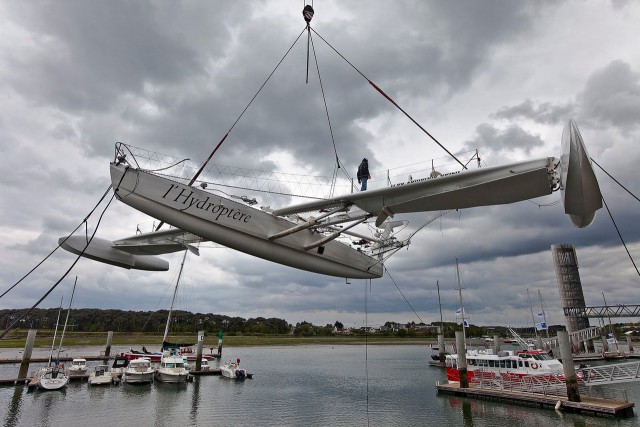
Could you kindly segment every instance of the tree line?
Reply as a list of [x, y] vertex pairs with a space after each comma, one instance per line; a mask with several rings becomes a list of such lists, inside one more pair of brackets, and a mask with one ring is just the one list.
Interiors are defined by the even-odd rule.
[[[77, 309], [71, 308], [69, 315], [67, 330], [79, 332], [138, 332], [160, 334], [164, 332], [168, 315], [168, 310], [148, 311], [129, 311], [110, 309], [105, 310], [85, 308]], [[287, 334], [291, 332], [293, 327], [283, 319], [258, 317], [249, 319], [209, 313], [195, 313], [179, 310], [173, 310], [171, 317], [171, 322], [169, 330], [172, 334], [191, 334], [203, 330], [209, 333], [217, 333], [221, 331], [226, 334]], [[16, 327], [23, 329], [55, 329], [59, 311], [58, 307], [47, 309], [34, 309], [30, 314], [20, 321]], [[1, 309], [0, 314], [0, 324], [3, 330], [23, 313], [25, 309]], [[67, 313], [64, 309], [60, 316], [60, 327], [62, 327]]]

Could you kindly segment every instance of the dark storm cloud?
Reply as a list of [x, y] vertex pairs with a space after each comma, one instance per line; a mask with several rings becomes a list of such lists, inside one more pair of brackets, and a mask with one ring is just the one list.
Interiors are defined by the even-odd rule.
[[583, 92], [579, 95], [581, 120], [601, 127], [613, 126], [625, 132], [636, 129], [640, 123], [640, 73], [633, 71], [630, 65], [620, 60], [616, 60], [601, 69], [594, 72], [587, 81]]
[[[11, 57], [15, 71], [11, 84], [16, 90], [35, 101], [49, 103], [71, 110], [105, 110], [123, 92], [140, 93], [146, 85], [176, 84], [202, 72], [205, 60], [197, 53], [199, 37], [215, 41], [222, 36], [228, 37], [226, 25], [206, 25], [207, 18], [215, 22], [217, 8], [204, 6], [199, 11], [185, 12], [175, 4], [146, 1], [135, 2], [115, 1], [104, 3], [71, 0], [63, 2], [16, 3], [10, 6], [16, 20], [33, 33], [39, 54]], [[187, 21], [202, 24], [207, 31], [203, 34], [197, 34], [193, 27], [180, 27]], [[219, 51], [210, 51], [211, 55], [221, 54], [224, 44], [212, 43], [208, 46]]]

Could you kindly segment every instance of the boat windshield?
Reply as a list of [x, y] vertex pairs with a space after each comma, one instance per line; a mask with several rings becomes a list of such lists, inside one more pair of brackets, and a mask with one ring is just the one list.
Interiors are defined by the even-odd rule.
[[552, 360], [554, 359], [550, 356], [546, 354], [540, 354], [532, 356], [537, 360]]

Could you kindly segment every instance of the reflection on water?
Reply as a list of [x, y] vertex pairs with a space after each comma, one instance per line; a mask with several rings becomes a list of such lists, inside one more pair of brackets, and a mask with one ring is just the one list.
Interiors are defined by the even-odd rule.
[[[561, 413], [551, 410], [436, 394], [435, 383], [446, 378], [444, 370], [427, 366], [430, 352], [425, 346], [369, 346], [367, 350], [367, 367], [365, 367], [365, 346], [347, 346], [274, 347], [225, 349], [232, 360], [239, 356], [255, 379], [234, 381], [215, 376], [198, 376], [190, 384], [124, 384], [90, 388], [86, 382], [71, 382], [66, 391], [27, 391], [27, 387], [0, 387], [0, 407], [7, 408], [2, 420], [6, 426], [37, 426], [136, 425], [244, 426], [357, 425], [386, 426], [500, 426], [521, 427], [525, 425], [539, 427], [574, 426], [639, 426], [637, 417], [615, 420]], [[627, 388], [630, 401], [640, 401], [640, 383], [618, 386]], [[18, 367], [0, 365], [0, 375], [11, 378]]]
[[190, 425], [195, 425], [197, 422], [197, 413], [200, 402], [200, 381], [194, 381], [192, 392], [191, 404], [190, 417]]
[[4, 418], [4, 425], [8, 427], [16, 426], [18, 421], [20, 417], [20, 412], [22, 401], [22, 395], [24, 391], [25, 386], [16, 386], [9, 406], [6, 414]]

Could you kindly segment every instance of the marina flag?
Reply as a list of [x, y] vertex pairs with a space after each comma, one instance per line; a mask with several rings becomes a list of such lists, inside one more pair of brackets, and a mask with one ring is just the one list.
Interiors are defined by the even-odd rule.
[[607, 343], [611, 345], [616, 344], [617, 344], [616, 338], [614, 337], [612, 338], [607, 338]]
[[540, 311], [542, 312], [538, 312], [537, 315], [536, 313], [537, 317], [544, 319], [545, 315], [544, 311]]
[[536, 330], [540, 331], [541, 330], [547, 330], [548, 328], [546, 322], [539, 322], [535, 324], [536, 328]]
[[462, 315], [464, 312], [463, 308], [458, 308], [460, 309], [457, 309], [455, 313], [456, 315], [457, 316]]
[[469, 324], [467, 320], [465, 318], [463, 321], [463, 327], [468, 328], [469, 326]]

